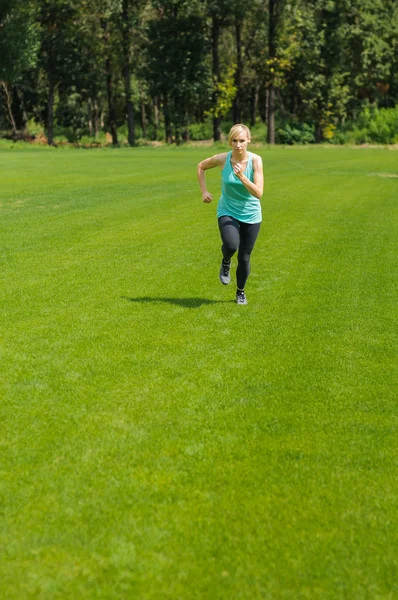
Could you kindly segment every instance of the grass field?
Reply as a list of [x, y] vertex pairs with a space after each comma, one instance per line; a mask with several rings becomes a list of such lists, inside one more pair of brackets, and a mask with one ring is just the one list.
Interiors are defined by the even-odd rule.
[[[260, 148], [265, 170], [264, 221], [252, 259], [252, 273], [247, 285], [248, 307], [234, 304], [235, 287], [219, 284], [220, 245], [215, 215], [216, 203], [202, 204], [196, 177], [196, 163], [213, 151], [206, 149], [0, 150], [1, 328], [0, 353], [0, 597], [5, 600], [46, 599], [208, 600], [307, 599], [398, 599], [396, 346], [398, 153], [384, 149], [315, 148]], [[219, 172], [208, 173], [209, 188], [217, 199], [220, 189]]]

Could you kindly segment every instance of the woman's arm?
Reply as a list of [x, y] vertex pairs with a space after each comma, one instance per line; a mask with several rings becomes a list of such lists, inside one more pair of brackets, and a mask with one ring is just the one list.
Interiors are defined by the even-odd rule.
[[261, 156], [255, 155], [253, 157], [254, 182], [248, 179], [244, 174], [244, 167], [238, 162], [234, 167], [234, 172], [236, 176], [240, 179], [243, 184], [249, 191], [253, 195], [257, 198], [261, 199], [263, 192], [264, 181], [263, 176], [263, 168]]
[[199, 184], [202, 194], [202, 198], [203, 202], [208, 203], [212, 202], [212, 195], [208, 192], [206, 184], [205, 171], [209, 169], [213, 168], [217, 166], [223, 166], [227, 153], [215, 155], [198, 163], [197, 173]]

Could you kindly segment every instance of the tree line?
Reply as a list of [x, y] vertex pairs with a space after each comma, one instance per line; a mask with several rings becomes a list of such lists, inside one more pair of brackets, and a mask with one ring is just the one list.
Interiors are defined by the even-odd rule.
[[223, 124], [244, 122], [252, 126], [259, 122], [267, 124], [267, 142], [274, 143], [279, 124], [311, 129], [317, 142], [332, 138], [337, 128], [360, 113], [364, 105], [382, 108], [396, 107], [398, 95], [398, 0], [253, 0], [249, 3], [232, 0], [1, 0], [0, 8], [0, 129], [15, 138], [29, 136], [40, 124], [44, 127], [48, 143], [53, 145], [56, 132], [63, 131], [78, 138], [85, 136], [97, 138], [106, 130], [113, 144], [118, 144], [121, 129], [130, 145], [137, 144], [137, 137], [179, 143], [201, 133], [220, 141]]

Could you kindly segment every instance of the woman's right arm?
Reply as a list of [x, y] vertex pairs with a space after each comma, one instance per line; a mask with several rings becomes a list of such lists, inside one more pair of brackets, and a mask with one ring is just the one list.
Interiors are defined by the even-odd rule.
[[222, 167], [225, 162], [226, 153], [218, 154], [204, 160], [199, 163], [197, 169], [197, 173], [199, 184], [201, 190], [203, 202], [208, 203], [212, 202], [212, 195], [208, 192], [206, 184], [205, 171], [212, 168], [218, 166]]

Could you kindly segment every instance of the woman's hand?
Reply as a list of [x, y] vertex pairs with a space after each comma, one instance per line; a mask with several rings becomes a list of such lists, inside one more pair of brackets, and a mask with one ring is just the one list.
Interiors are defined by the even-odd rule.
[[212, 200], [212, 194], [210, 193], [206, 190], [206, 191], [202, 193], [202, 198], [203, 202], [208, 203], [210, 203]]
[[260, 200], [263, 194], [264, 181], [262, 160], [260, 156], [256, 155], [253, 155], [254, 181], [250, 181], [245, 174], [245, 167], [242, 163], [238, 163], [233, 167], [233, 171], [235, 175], [242, 183], [250, 193]]
[[234, 167], [233, 169], [234, 173], [240, 180], [242, 176], [243, 176], [245, 168], [241, 163], [237, 163]]

